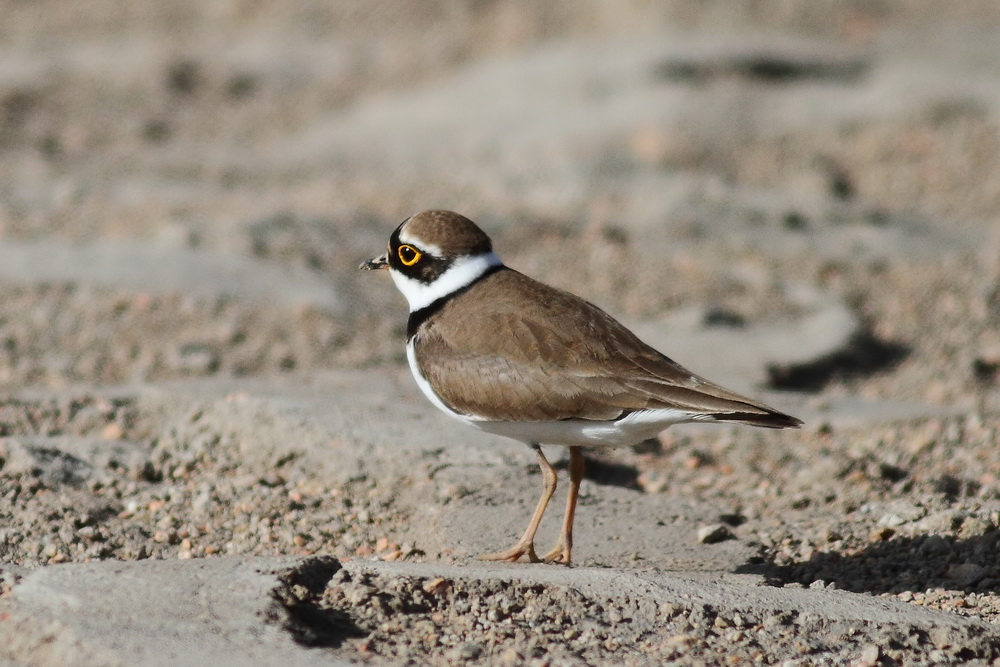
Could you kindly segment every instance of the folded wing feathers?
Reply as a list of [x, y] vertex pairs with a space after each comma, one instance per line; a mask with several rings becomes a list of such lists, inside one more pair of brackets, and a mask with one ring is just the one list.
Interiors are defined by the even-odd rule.
[[[511, 270], [503, 270], [483, 279], [482, 288], [491, 305], [489, 312], [470, 308], [488, 318], [485, 326], [471, 315], [455, 312], [450, 327], [430, 326], [417, 343], [426, 353], [423, 371], [441, 391], [443, 399], [460, 412], [494, 420], [544, 421], [566, 419], [616, 420], [632, 412], [655, 409], [673, 409], [689, 412], [692, 420], [733, 422], [773, 428], [798, 427], [801, 422], [766, 405], [730, 391], [692, 373], [649, 346], [599, 308], [568, 293], [541, 284]], [[489, 292], [503, 283], [512, 283], [512, 291], [533, 290], [547, 306], [546, 317], [559, 318], [568, 326], [555, 330], [518, 308], [517, 302], [505, 302], [502, 292]], [[462, 332], [472, 329], [480, 331], [478, 339], [468, 339]], [[602, 340], [580, 333], [598, 330], [605, 334]], [[471, 297], [467, 292], [453, 300], [446, 308]], [[504, 406], [517, 406], [516, 417]]]

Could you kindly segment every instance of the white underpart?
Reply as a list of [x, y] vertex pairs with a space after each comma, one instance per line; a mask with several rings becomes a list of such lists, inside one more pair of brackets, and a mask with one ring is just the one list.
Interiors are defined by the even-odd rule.
[[573, 446], [596, 446], [613, 447], [630, 446], [654, 437], [673, 424], [695, 421], [712, 421], [710, 417], [675, 409], [638, 410], [617, 421], [599, 421], [578, 419], [538, 422], [493, 421], [465, 419], [466, 423], [483, 431], [525, 442], [532, 443]]
[[[389, 271], [397, 288], [408, 301], [410, 313], [415, 312], [429, 305], [438, 299], [446, 296], [470, 284], [491, 268], [502, 264], [500, 258], [492, 252], [455, 259], [450, 268], [429, 284], [408, 277], [394, 270]], [[428, 252], [428, 246], [424, 244], [421, 248]]]
[[712, 421], [711, 416], [674, 409], [661, 409], [636, 411], [617, 421], [600, 421], [579, 419], [533, 422], [493, 421], [479, 417], [460, 414], [448, 407], [434, 391], [420, 370], [415, 357], [414, 340], [410, 340], [406, 346], [407, 357], [411, 371], [419, 388], [434, 405], [446, 414], [466, 424], [483, 431], [528, 443], [574, 446], [605, 446], [612, 447], [629, 446], [654, 437], [673, 424], [695, 421]]
[[468, 418], [454, 411], [442, 401], [434, 391], [422, 373], [416, 360], [414, 347], [415, 339], [410, 339], [407, 343], [406, 349], [407, 359], [412, 373], [418, 386], [428, 399], [438, 408], [450, 416], [466, 423], [471, 423]]

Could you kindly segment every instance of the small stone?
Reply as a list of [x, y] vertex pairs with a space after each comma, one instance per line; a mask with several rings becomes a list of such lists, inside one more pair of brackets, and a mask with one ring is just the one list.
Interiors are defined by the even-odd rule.
[[706, 544], [712, 544], [736, 538], [730, 528], [724, 524], [720, 523], [704, 526], [698, 529], [697, 534], [697, 539], [699, 543]]
[[878, 520], [879, 525], [891, 528], [897, 527], [905, 523], [905, 520], [897, 514], [886, 514]]
[[484, 650], [482, 646], [477, 643], [471, 642], [464, 642], [451, 651], [453, 658], [460, 660], [476, 660], [481, 656]]
[[682, 612], [683, 608], [673, 603], [665, 602], [660, 605], [659, 610], [660, 613], [668, 618], [673, 618]]
[[666, 640], [666, 645], [679, 646], [688, 646], [697, 643], [697, 637], [689, 634], [679, 634], [671, 637]]
[[944, 627], [937, 626], [931, 628], [928, 632], [929, 639], [938, 650], [951, 647], [955, 641], [952, 633], [952, 629]]
[[517, 651], [512, 648], [507, 648], [499, 657], [500, 664], [505, 665], [516, 665], [523, 664], [524, 659]]
[[883, 526], [870, 533], [869, 537], [869, 541], [876, 542], [886, 541], [892, 538], [895, 534], [895, 530], [889, 527]]
[[446, 590], [451, 584], [449, 581], [441, 577], [437, 577], [432, 579], [426, 580], [423, 584], [422, 588], [425, 593], [434, 594]]
[[855, 664], [861, 667], [874, 667], [874, 665], [878, 664], [880, 657], [880, 650], [878, 646], [870, 643], [863, 648], [857, 662]]
[[981, 537], [992, 529], [991, 525], [985, 521], [976, 517], [966, 517], [962, 522], [958, 532], [958, 537], [962, 539], [969, 539]]

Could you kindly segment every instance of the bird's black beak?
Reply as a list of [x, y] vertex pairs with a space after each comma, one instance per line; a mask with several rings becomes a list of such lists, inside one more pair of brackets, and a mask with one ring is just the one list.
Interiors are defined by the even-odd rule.
[[385, 254], [383, 255], [363, 262], [359, 267], [360, 270], [379, 270], [388, 268], [388, 262]]

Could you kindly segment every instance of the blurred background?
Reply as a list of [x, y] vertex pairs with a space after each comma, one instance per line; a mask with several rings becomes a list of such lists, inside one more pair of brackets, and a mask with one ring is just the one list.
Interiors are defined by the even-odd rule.
[[[1000, 616], [1000, 462], [1000, 3], [995, 0], [682, 0], [269, 2], [264, 0], [4, 0], [0, 5], [0, 422], [0, 557], [29, 567], [66, 561], [287, 554], [457, 562], [505, 543], [514, 529], [497, 516], [527, 516], [538, 479], [522, 447], [456, 432], [416, 392], [404, 362], [405, 303], [385, 275], [357, 272], [358, 263], [381, 253], [392, 230], [411, 213], [432, 208], [455, 209], [481, 224], [508, 265], [596, 302], [688, 368], [806, 419], [803, 432], [677, 428], [633, 451], [588, 453], [580, 563], [605, 567], [748, 572], [777, 585], [832, 585], [996, 621]], [[721, 545], [706, 545], [694, 536], [722, 521]]]
[[[724, 325], [789, 318], [835, 301], [847, 314], [833, 337], [804, 353], [812, 359], [861, 331], [864, 345], [837, 368], [779, 369], [764, 381], [814, 389], [857, 372], [919, 358], [907, 380], [869, 390], [949, 401], [996, 373], [997, 256], [994, 245], [999, 212], [1000, 6], [990, 0], [958, 2], [650, 2], [594, 1], [551, 5], [523, 1], [286, 3], [228, 0], [171, 3], [7, 2], [0, 31], [0, 282], [4, 306], [0, 332], [0, 385], [111, 383], [179, 376], [253, 373], [401, 361], [402, 301], [385, 281], [354, 275], [358, 262], [379, 252], [392, 228], [413, 211], [452, 208], [480, 221], [510, 265], [574, 290], [654, 335], [662, 315], [690, 305]], [[308, 284], [282, 282], [288, 269]]]

